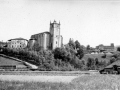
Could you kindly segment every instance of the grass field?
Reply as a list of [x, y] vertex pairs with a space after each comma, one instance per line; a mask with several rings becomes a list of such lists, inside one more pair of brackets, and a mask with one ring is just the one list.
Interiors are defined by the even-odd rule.
[[90, 75], [83, 75], [79, 77], [74, 79], [69, 83], [60, 83], [44, 82], [29, 82], [13, 81], [0, 81], [0, 90], [120, 90], [120, 76], [118, 75], [103, 75], [97, 74], [94, 74]]
[[111, 58], [111, 56], [114, 54], [106, 54], [106, 58], [102, 58], [102, 56], [105, 54], [85, 54], [83, 58], [86, 62], [88, 59], [89, 58], [94, 58], [92, 59], [98, 58], [99, 61], [104, 61], [109, 62]]
[[74, 90], [120, 90], [120, 76], [118, 75], [84, 75], [86, 76], [82, 76], [76, 79], [74, 79], [72, 83], [74, 83], [74, 86], [77, 88]]
[[13, 82], [5, 81], [0, 81], [0, 90], [71, 90], [72, 87], [71, 84], [60, 83], [56, 83], [42, 82], [18, 82], [20, 81], [16, 82], [12, 81]]

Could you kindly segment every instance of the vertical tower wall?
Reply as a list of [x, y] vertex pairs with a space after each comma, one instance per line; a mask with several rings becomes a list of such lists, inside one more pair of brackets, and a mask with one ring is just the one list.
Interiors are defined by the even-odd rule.
[[36, 40], [34, 39], [30, 39], [28, 42], [28, 48], [32, 49], [32, 48], [36, 42]]
[[58, 25], [58, 22], [57, 24], [55, 20], [53, 23], [50, 23], [50, 27], [51, 41], [52, 49], [55, 49], [57, 47], [61, 47], [61, 42], [62, 44], [61, 40], [60, 29], [60, 22]]
[[43, 49], [46, 49], [44, 50], [49, 49], [50, 49], [50, 34], [46, 33], [43, 33]]

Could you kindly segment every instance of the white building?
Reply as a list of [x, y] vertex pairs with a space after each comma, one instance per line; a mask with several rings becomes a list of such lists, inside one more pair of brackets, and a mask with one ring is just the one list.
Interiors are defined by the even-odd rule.
[[13, 50], [13, 48], [16, 49], [22, 49], [27, 47], [28, 40], [21, 38], [14, 38], [16, 39], [12, 39], [8, 40], [7, 46], [8, 48], [12, 48]]

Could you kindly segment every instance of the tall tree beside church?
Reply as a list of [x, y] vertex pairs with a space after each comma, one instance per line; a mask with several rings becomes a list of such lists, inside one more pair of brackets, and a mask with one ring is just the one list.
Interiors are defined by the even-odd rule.
[[86, 49], [89, 50], [90, 50], [90, 45], [87, 45]]
[[76, 40], [75, 43], [75, 47], [77, 51], [76, 55], [80, 60], [84, 55], [84, 53], [83, 48], [80, 44], [78, 40]]
[[75, 49], [75, 45], [74, 41], [70, 38], [68, 45], [71, 46], [69, 47]]
[[118, 47], [117, 50], [118, 51], [120, 52], [120, 47]]
[[78, 40], [77, 41], [76, 39], [75, 44], [76, 49], [79, 48], [80, 48], [80, 44]]

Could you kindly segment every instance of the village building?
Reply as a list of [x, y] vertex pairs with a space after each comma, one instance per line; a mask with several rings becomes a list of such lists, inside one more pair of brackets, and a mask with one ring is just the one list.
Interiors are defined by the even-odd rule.
[[120, 60], [118, 60], [109, 65], [99, 71], [101, 74], [120, 74]]
[[114, 52], [115, 50], [114, 44], [112, 42], [110, 46], [105, 46], [102, 44], [101, 44], [98, 46], [96, 46], [96, 50], [97, 49], [103, 52]]
[[23, 38], [14, 38], [16, 39], [12, 39], [8, 40], [7, 47], [13, 49], [22, 49], [27, 47], [28, 40]]
[[46, 49], [44, 50], [49, 49], [50, 49], [50, 33], [48, 32], [44, 32], [42, 33], [36, 34], [31, 36], [31, 39], [29, 41], [29, 48], [30, 46], [32, 48], [36, 42], [38, 45], [41, 49]]
[[60, 34], [60, 21], [58, 24], [55, 20], [52, 24], [50, 21], [50, 28], [49, 32], [44, 32], [32, 35], [30, 40], [29, 41], [28, 45], [29, 43], [28, 47], [29, 46], [31, 49], [34, 45], [35, 44], [37, 43], [40, 48], [45, 50], [50, 49], [54, 49], [58, 47], [62, 47], [63, 43], [63, 38]]

